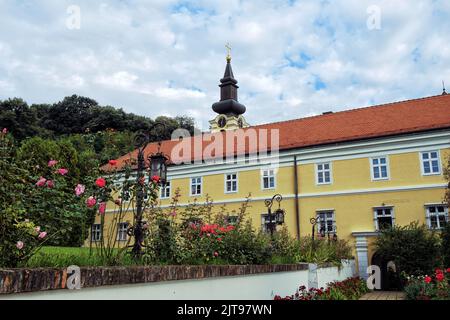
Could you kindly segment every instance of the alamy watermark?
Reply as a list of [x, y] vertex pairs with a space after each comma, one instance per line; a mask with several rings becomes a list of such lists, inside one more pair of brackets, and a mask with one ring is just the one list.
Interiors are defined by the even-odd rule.
[[67, 278], [66, 285], [67, 289], [72, 290], [80, 290], [81, 288], [81, 271], [79, 266], [72, 265], [67, 268]]
[[372, 5], [368, 7], [366, 11], [369, 16], [368, 17], [366, 21], [367, 28], [370, 30], [380, 30], [381, 28], [381, 8], [376, 5]]
[[66, 11], [68, 15], [66, 19], [66, 27], [70, 30], [79, 30], [81, 27], [81, 9], [79, 6], [75, 5], [70, 5], [67, 9]]

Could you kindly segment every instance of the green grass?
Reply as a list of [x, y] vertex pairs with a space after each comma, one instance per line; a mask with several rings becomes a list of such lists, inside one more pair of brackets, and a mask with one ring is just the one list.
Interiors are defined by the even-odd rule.
[[[64, 268], [71, 265], [84, 266], [100, 266], [111, 265], [111, 263], [106, 262], [99, 254], [99, 249], [94, 248], [90, 249], [85, 247], [43, 247], [27, 262], [25, 266], [31, 268], [47, 267]], [[131, 265], [135, 263], [130, 255], [125, 255], [117, 265]]]

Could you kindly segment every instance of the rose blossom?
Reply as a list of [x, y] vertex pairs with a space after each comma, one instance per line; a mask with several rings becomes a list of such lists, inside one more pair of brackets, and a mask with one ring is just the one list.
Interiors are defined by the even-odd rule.
[[158, 183], [160, 181], [160, 177], [158, 175], [154, 175], [152, 178], [152, 180], [153, 182]]
[[424, 279], [424, 280], [426, 283], [430, 283], [432, 280], [432, 278], [428, 276], [427, 275]]
[[38, 236], [39, 239], [43, 239], [47, 236], [47, 232], [40, 232]]
[[21, 250], [24, 246], [24, 243], [22, 241], [18, 241], [16, 244], [17, 249]]
[[105, 202], [101, 202], [99, 205], [99, 212], [100, 214], [104, 214], [106, 210], [106, 204]]
[[95, 198], [92, 196], [90, 197], [86, 200], [87, 207], [88, 206], [90, 208], [94, 207], [95, 206], [97, 202]]
[[104, 188], [106, 185], [106, 180], [103, 178], [101, 177], [97, 179], [95, 183], [97, 187], [102, 188]]
[[58, 162], [59, 161], [54, 160], [50, 160], [48, 163], [48, 167], [52, 167], [56, 165]]
[[109, 164], [112, 166], [116, 166], [117, 164], [117, 160], [109, 160]]
[[54, 188], [55, 184], [53, 180], [48, 180], [46, 183], [47, 187], [51, 189]]
[[443, 273], [440, 273], [436, 274], [436, 280], [440, 282], [443, 281], [444, 277], [445, 277]]
[[82, 195], [83, 193], [84, 195], [85, 190], [85, 186], [81, 184], [78, 184], [75, 189], [75, 193], [77, 197], [78, 195], [78, 197]]
[[218, 251], [214, 252], [214, 256], [216, 257], [220, 254], [217, 252]]
[[58, 173], [64, 176], [65, 175], [68, 173], [68, 170], [64, 168], [61, 168], [57, 170], [57, 174]]
[[3, 134], [7, 134], [8, 133], [8, 129], [7, 128], [3, 128], [2, 132]]
[[43, 177], [39, 177], [41, 178], [37, 181], [36, 186], [41, 187], [45, 186], [47, 180]]

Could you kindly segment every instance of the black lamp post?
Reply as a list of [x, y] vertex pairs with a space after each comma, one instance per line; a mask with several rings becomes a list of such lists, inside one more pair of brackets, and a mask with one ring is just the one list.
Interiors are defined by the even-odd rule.
[[[134, 237], [134, 243], [132, 247], [132, 253], [135, 257], [139, 257], [142, 253], [142, 249], [144, 246], [145, 231], [143, 220], [143, 214], [145, 195], [144, 187], [145, 179], [145, 157], [144, 152], [147, 146], [150, 142], [150, 135], [147, 133], [138, 133], [135, 138], [135, 144], [138, 149], [137, 162], [137, 172], [136, 195], [136, 204], [135, 225], [129, 228], [127, 232], [129, 235]], [[158, 151], [148, 157], [149, 163], [150, 164], [149, 181], [155, 176], [159, 177], [159, 184], [164, 187], [167, 180], [167, 171], [168, 157], [160, 151], [161, 145], [161, 140], [158, 143]], [[148, 131], [149, 132], [157, 126], [160, 125], [166, 128], [164, 124], [156, 122]]]
[[[282, 196], [280, 194], [276, 194], [270, 199], [265, 200], [265, 205], [268, 209], [268, 218], [269, 220], [268, 227], [272, 237], [273, 237], [274, 232], [276, 231], [276, 227], [277, 225], [281, 225], [284, 223], [285, 213], [284, 209], [281, 209], [280, 205], [282, 200]], [[274, 202], [274, 201], [278, 202], [278, 210], [277, 208], [273, 214], [272, 212], [272, 206]]]

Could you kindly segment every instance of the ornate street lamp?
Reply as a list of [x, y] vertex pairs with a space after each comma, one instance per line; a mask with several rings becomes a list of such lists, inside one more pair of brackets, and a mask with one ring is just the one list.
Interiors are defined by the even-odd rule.
[[[144, 244], [146, 229], [143, 220], [143, 213], [145, 197], [144, 185], [145, 177], [145, 157], [144, 152], [147, 146], [150, 142], [150, 137], [149, 133], [138, 133], [135, 138], [135, 145], [138, 149], [137, 162], [136, 204], [135, 225], [130, 227], [127, 231], [127, 234], [134, 237], [134, 243], [132, 246], [132, 253], [137, 259], [142, 253], [142, 249], [145, 245]], [[148, 157], [150, 168], [149, 181], [155, 176], [160, 177], [159, 184], [164, 187], [167, 180], [167, 166], [169, 158], [160, 151], [161, 145], [161, 140], [158, 143], [158, 152], [153, 154]], [[164, 123], [159, 123], [157, 122], [147, 131], [150, 132], [159, 125], [165, 127]]]
[[[268, 209], [268, 220], [269, 218], [268, 227], [270, 232], [272, 237], [273, 237], [273, 235], [276, 230], [276, 226], [278, 225], [282, 225], [284, 222], [285, 213], [284, 209], [281, 209], [280, 205], [282, 200], [282, 196], [279, 194], [277, 194], [272, 197], [272, 199], [266, 199], [265, 201], [265, 205]], [[272, 214], [272, 206], [274, 202], [274, 201], [278, 202], [278, 209], [274, 211], [276, 212]]]

